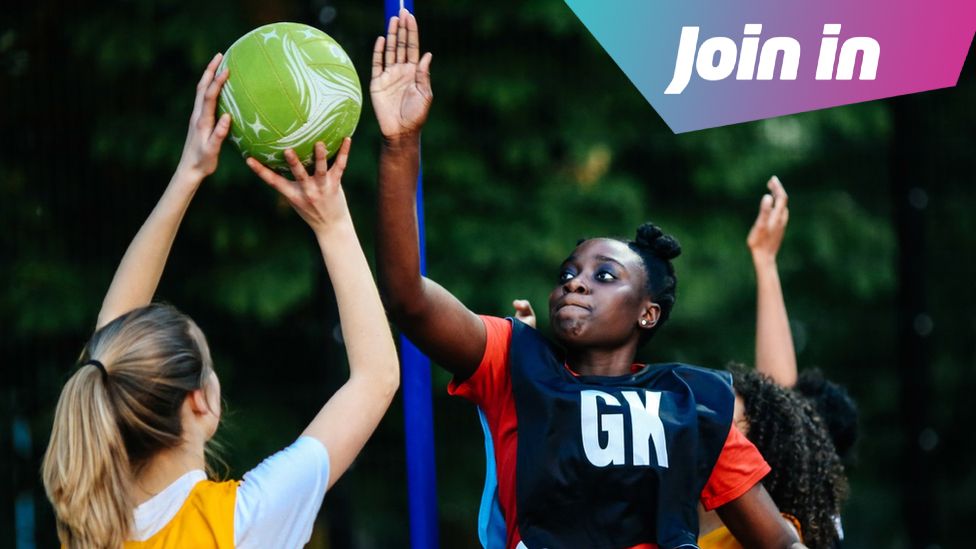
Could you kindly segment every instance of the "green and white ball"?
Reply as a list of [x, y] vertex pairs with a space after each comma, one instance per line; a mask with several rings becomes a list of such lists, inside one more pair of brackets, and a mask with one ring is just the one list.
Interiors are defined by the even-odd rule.
[[240, 38], [227, 51], [219, 68], [229, 67], [231, 75], [222, 90], [218, 106], [218, 115], [228, 112], [234, 117], [229, 138], [240, 148], [244, 157], [252, 156], [272, 168], [283, 171], [288, 169], [282, 153], [292, 147], [304, 165], [313, 161], [315, 141], [323, 141], [331, 157], [337, 152], [344, 138], [352, 135], [358, 122], [362, 105], [362, 92], [358, 77], [349, 57], [336, 41], [323, 32], [310, 26], [294, 23], [274, 23], [257, 28]]

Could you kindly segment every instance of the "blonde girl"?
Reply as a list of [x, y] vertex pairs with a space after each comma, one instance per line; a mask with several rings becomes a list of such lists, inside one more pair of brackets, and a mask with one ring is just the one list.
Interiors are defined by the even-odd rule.
[[221, 55], [216, 55], [198, 83], [188, 136], [178, 168], [158, 203], [126, 251], [103, 302], [95, 332], [82, 353], [79, 366], [62, 389], [42, 470], [46, 492], [55, 510], [59, 537], [64, 547], [159, 548], [192, 547], [299, 547], [307, 541], [326, 490], [345, 472], [379, 422], [397, 390], [399, 375], [395, 348], [380, 300], [346, 205], [340, 182], [351, 143], [346, 139], [332, 167], [327, 166], [325, 145], [316, 144], [314, 175], [309, 175], [291, 150], [286, 153], [295, 181], [285, 179], [250, 159], [248, 165], [289, 201], [315, 234], [335, 290], [350, 367], [350, 378], [327, 402], [294, 443], [263, 461], [240, 480], [214, 482], [205, 473], [205, 446], [218, 427], [220, 416], [220, 385], [203, 333], [189, 317], [169, 306], [151, 303], [180, 222], [201, 181], [216, 170], [219, 151], [232, 122], [227, 114], [215, 120], [216, 100], [229, 73], [215, 74]]

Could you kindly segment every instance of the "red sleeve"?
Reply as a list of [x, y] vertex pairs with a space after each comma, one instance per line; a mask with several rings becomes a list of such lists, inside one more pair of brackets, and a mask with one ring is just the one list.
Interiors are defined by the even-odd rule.
[[486, 347], [481, 362], [475, 372], [467, 379], [461, 382], [452, 379], [448, 386], [448, 393], [462, 397], [487, 410], [490, 407], [486, 405], [507, 397], [510, 390], [508, 363], [508, 354], [511, 343], [512, 325], [507, 319], [488, 316], [480, 316], [486, 328]]
[[706, 510], [712, 510], [738, 498], [760, 481], [771, 469], [754, 445], [732, 424], [723, 448], [701, 495], [701, 501]]

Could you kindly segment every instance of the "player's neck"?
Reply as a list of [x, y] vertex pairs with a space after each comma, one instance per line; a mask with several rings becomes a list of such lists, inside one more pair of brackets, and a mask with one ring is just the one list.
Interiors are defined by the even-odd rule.
[[611, 377], [629, 375], [632, 371], [633, 362], [636, 350], [635, 345], [627, 345], [614, 349], [592, 349], [570, 350], [567, 354], [566, 363], [577, 374], [587, 376], [606, 376]]
[[164, 450], [154, 456], [136, 473], [131, 490], [132, 499], [136, 505], [141, 504], [158, 494], [185, 474], [193, 470], [205, 470], [206, 464], [203, 444], [194, 444], [186, 443], [178, 447]]

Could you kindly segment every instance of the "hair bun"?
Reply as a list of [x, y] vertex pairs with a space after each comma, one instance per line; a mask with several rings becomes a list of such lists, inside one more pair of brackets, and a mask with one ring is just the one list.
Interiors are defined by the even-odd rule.
[[678, 257], [681, 253], [681, 247], [677, 240], [673, 237], [665, 233], [658, 227], [651, 223], [644, 223], [637, 229], [635, 241], [637, 246], [651, 251], [656, 256], [663, 260], [670, 260]]

